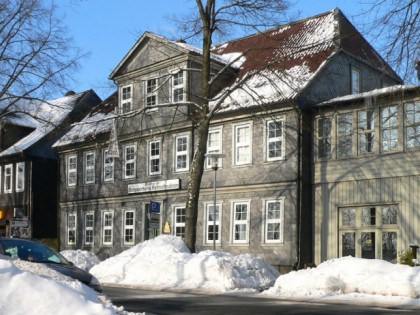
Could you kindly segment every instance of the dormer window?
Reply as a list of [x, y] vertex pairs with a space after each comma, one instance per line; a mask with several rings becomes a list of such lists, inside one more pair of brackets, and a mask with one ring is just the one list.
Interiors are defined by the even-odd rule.
[[153, 106], [157, 104], [157, 79], [150, 79], [146, 81], [146, 92], [145, 103], [147, 107]]
[[173, 94], [172, 92], [173, 98], [173, 102], [183, 102], [184, 100], [184, 82], [183, 71], [181, 71], [173, 75]]
[[355, 68], [351, 67], [351, 93], [353, 94], [357, 94], [361, 93], [361, 74], [359, 70]]
[[120, 107], [122, 114], [130, 112], [132, 109], [133, 91], [133, 87], [132, 85], [129, 85], [121, 87], [120, 94]]

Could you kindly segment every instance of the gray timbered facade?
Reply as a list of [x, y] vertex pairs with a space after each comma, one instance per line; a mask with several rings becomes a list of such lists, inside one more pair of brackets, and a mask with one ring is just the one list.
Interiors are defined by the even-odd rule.
[[[213, 50], [211, 66], [214, 73], [227, 68], [212, 92], [216, 96], [245, 75], [255, 73], [245, 86], [230, 95], [212, 120], [206, 152], [223, 154], [217, 172], [217, 200], [214, 208], [213, 172], [210, 161], [206, 162], [201, 188], [197, 232], [197, 251], [215, 248], [224, 252], [253, 254], [284, 270], [314, 262], [313, 213], [312, 158], [313, 114], [320, 109], [315, 105], [339, 96], [363, 92], [401, 83], [400, 79], [379, 56], [338, 9], [327, 13], [265, 32], [218, 45]], [[185, 224], [185, 208], [189, 173], [197, 139], [194, 116], [194, 104], [198, 99], [200, 83], [201, 51], [182, 42], [171, 41], [151, 33], [145, 33], [109, 76], [119, 89], [54, 145], [60, 156], [61, 249], [79, 248], [93, 251], [101, 258], [109, 257], [162, 232], [183, 236]], [[277, 82], [273, 89], [268, 80]], [[234, 62], [231, 58], [243, 55]]]

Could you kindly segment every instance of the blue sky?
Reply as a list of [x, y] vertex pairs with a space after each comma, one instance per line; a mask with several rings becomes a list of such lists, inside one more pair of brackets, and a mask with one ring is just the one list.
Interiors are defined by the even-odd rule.
[[[80, 70], [76, 75], [75, 79], [78, 83], [68, 88], [78, 92], [93, 88], [103, 100], [115, 90], [109, 88], [111, 81], [107, 79], [109, 75], [135, 43], [139, 36], [147, 30], [159, 34], [176, 34], [176, 30], [168, 17], [184, 12], [193, 6], [195, 1], [187, 0], [80, 0], [78, 1], [65, 1], [59, 2], [61, 13], [65, 15], [64, 22], [68, 29], [69, 36], [73, 37], [75, 45], [84, 51], [89, 53], [89, 57], [82, 61]], [[301, 11], [300, 17], [304, 18], [326, 12], [338, 7], [350, 19], [362, 9], [355, 0], [293, 0], [297, 3], [292, 9]]]

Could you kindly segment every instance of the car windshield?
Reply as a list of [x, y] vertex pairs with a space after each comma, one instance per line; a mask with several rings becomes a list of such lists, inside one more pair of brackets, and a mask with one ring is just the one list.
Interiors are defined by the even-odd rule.
[[6, 255], [10, 256], [15, 259], [20, 258], [18, 259], [34, 262], [66, 264], [70, 263], [61, 255], [57, 252], [51, 248], [43, 244], [31, 241], [27, 241], [16, 239], [2, 239], [1, 244]]

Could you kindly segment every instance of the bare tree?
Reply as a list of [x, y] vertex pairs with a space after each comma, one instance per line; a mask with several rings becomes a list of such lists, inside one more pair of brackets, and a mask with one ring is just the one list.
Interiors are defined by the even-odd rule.
[[368, 8], [361, 16], [367, 21], [365, 32], [370, 38], [381, 38], [379, 50], [394, 69], [405, 79], [407, 79], [413, 83], [418, 79], [414, 77], [415, 71], [415, 67], [420, 58], [420, 1], [416, 0], [371, 0], [363, 3]]
[[215, 75], [211, 75], [211, 50], [215, 36], [221, 35], [225, 36], [229, 31], [233, 32], [238, 28], [252, 29], [254, 31], [277, 25], [288, 8], [288, 2], [281, 0], [210, 0], [204, 1], [196, 0], [194, 11], [182, 19], [183, 23], [181, 29], [185, 31], [186, 37], [190, 38], [199, 35], [201, 39], [202, 55], [202, 68], [200, 74], [201, 88], [198, 97], [200, 101], [195, 104], [196, 111], [195, 120], [198, 138], [190, 172], [186, 208], [185, 242], [191, 251], [195, 252], [196, 234], [196, 226], [198, 214], [198, 205], [201, 181], [204, 168], [206, 148], [210, 123], [213, 116], [231, 93], [245, 84], [250, 77], [246, 75], [237, 79], [233, 85], [219, 94], [217, 99], [212, 99], [215, 85], [218, 79], [228, 67], [238, 59], [235, 59]]
[[71, 73], [79, 67], [78, 61], [83, 57], [78, 50], [71, 46], [71, 39], [66, 36], [66, 30], [62, 25], [53, 2], [40, 0], [0, 0], [0, 118], [5, 116], [18, 114], [32, 116], [33, 109], [29, 108], [34, 101], [45, 101], [58, 92], [68, 91], [66, 85], [71, 79]]

